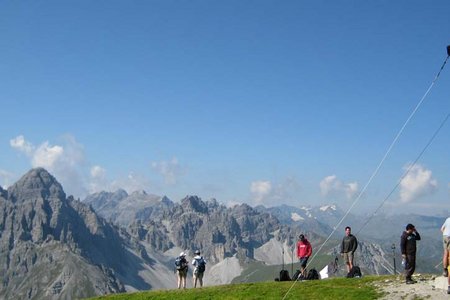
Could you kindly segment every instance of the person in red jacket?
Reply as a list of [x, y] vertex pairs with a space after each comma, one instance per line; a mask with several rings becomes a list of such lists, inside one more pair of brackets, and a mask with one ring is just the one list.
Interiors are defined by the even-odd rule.
[[308, 260], [312, 253], [312, 248], [310, 242], [305, 238], [306, 237], [302, 234], [299, 235], [299, 240], [297, 243], [297, 256], [300, 262], [300, 271], [304, 278], [306, 277], [306, 267]]

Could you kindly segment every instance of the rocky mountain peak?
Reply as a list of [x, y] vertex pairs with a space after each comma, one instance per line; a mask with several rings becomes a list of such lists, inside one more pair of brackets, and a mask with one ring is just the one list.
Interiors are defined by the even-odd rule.
[[256, 213], [256, 210], [254, 209], [249, 205], [245, 203], [242, 203], [242, 204], [234, 206], [232, 209], [232, 211], [233, 211], [239, 215], [252, 215]]
[[34, 168], [28, 172], [17, 182], [12, 186], [8, 188], [8, 195], [10, 200], [14, 202], [21, 202], [29, 200], [27, 199], [46, 198], [50, 198], [65, 199], [66, 196], [61, 185], [48, 171], [43, 168]]
[[119, 198], [124, 198], [128, 196], [128, 193], [123, 189], [119, 189], [117, 190], [112, 194], [116, 197]]
[[133, 192], [132, 192], [130, 196], [146, 196], [147, 194], [147, 192], [143, 190], [138, 190]]
[[185, 198], [181, 200], [181, 205], [184, 211], [192, 211], [202, 213], [206, 213], [208, 210], [206, 203], [201, 200], [202, 199], [197, 196], [186, 196]]
[[161, 203], [168, 205], [172, 205], [173, 203], [168, 197], [164, 195], [160, 200]]
[[7, 197], [7, 191], [5, 190], [0, 186], [0, 197], [2, 197], [6, 199]]

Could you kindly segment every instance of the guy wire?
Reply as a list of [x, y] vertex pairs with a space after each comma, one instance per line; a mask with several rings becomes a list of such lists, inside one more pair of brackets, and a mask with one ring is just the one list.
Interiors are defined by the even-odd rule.
[[[399, 138], [402, 134], [405, 128], [416, 112], [424, 101], [427, 96], [436, 82], [445, 66], [450, 56], [450, 53], [443, 63], [435, 77], [426, 91], [412, 112], [404, 123], [392, 142], [378, 165], [363, 188], [355, 199], [350, 207], [338, 223], [334, 226], [333, 230], [315, 253], [307, 264], [307, 266], [310, 265], [315, 258], [320, 252], [324, 246], [333, 235], [337, 229], [348, 215], [353, 208], [360, 199], [362, 195], [370, 184], [379, 171], [384, 162]], [[298, 280], [294, 280], [293, 284], [291, 286], [281, 300], [284, 300], [294, 286]], [[446, 117], [445, 121], [448, 119]]]
[[422, 156], [426, 150], [431, 144], [437, 135], [449, 118], [450, 116], [450, 112], [441, 123], [428, 142], [416, 158], [413, 163], [409, 165], [409, 166], [397, 183], [390, 192], [381, 203], [377, 209], [371, 215], [361, 227], [357, 233], [355, 234], [357, 235], [361, 232], [363, 228], [367, 225], [376, 214], [379, 210], [390, 197], [398, 187], [406, 176], [408, 175], [412, 168], [416, 165], [418, 161]]

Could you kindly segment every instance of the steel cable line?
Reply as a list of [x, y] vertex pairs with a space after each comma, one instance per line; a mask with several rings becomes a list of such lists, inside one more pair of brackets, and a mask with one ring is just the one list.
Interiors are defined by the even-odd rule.
[[357, 235], [361, 232], [364, 227], [369, 223], [379, 210], [395, 191], [401, 183], [403, 180], [417, 163], [427, 149], [431, 144], [439, 132], [445, 124], [449, 118], [450, 116], [450, 112], [444, 119], [441, 123], [428, 142], [416, 158], [413, 163], [409, 165], [409, 166], [397, 183], [390, 192], [385, 198], [374, 212], [370, 216], [362, 226], [356, 234]]
[[[361, 197], [374, 178], [378, 173], [381, 167], [402, 134], [409, 122], [415, 114], [426, 98], [434, 85], [438, 79], [448, 60], [450, 56], [450, 46], [447, 46], [447, 56], [435, 77], [426, 91], [414, 109], [406, 120], [401, 128], [391, 143], [383, 157], [380, 162], [377, 166], [374, 171], [365, 185], [344, 215], [338, 223], [334, 226], [333, 230], [327, 238], [322, 244], [312, 257], [306, 266], [310, 265], [315, 258], [320, 252], [324, 246], [333, 235], [337, 229], [348, 215], [353, 208], [359, 201]], [[282, 300], [284, 300], [287, 296], [298, 280], [295, 280], [289, 289], [283, 297]]]

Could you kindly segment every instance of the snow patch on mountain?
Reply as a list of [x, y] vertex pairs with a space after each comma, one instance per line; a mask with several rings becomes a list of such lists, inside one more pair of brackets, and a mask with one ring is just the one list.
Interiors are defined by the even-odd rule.
[[321, 206], [320, 209], [322, 211], [332, 210], [335, 211], [337, 210], [335, 205], [324, 205], [326, 206]]
[[291, 213], [291, 219], [296, 222], [297, 221], [303, 220], [305, 219], [298, 214], [294, 212], [295, 213]]

